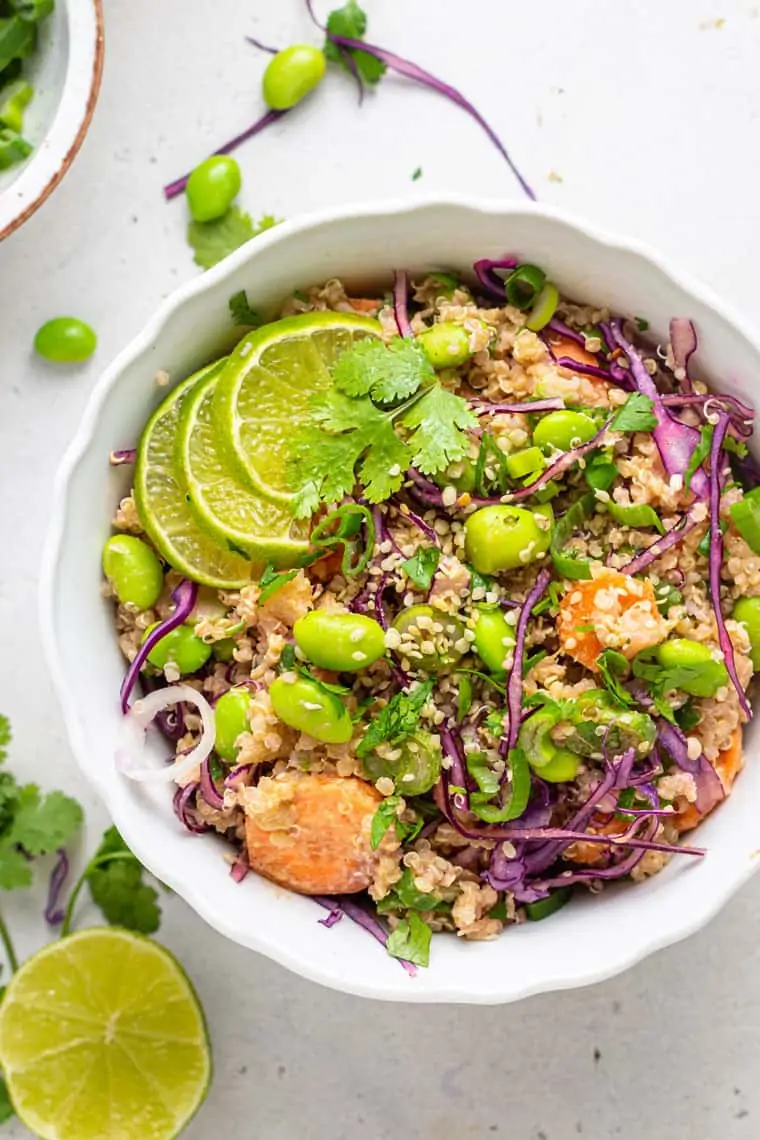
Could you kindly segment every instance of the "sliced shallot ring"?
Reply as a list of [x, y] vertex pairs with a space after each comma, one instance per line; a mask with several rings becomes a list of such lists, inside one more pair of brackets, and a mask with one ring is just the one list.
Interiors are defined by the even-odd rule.
[[[204, 696], [188, 685], [173, 685], [150, 693], [136, 701], [124, 718], [121, 738], [115, 754], [116, 769], [123, 775], [138, 782], [169, 783], [187, 774], [203, 763], [213, 749], [215, 741], [215, 724], [213, 710]], [[202, 721], [202, 734], [198, 744], [186, 755], [171, 765], [139, 767], [138, 763], [144, 752], [148, 728], [160, 711], [182, 702], [193, 704], [197, 709]]]

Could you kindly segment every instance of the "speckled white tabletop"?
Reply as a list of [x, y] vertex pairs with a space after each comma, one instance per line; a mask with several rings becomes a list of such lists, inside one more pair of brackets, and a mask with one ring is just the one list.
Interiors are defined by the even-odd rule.
[[[177, 897], [167, 900], [161, 939], [182, 958], [205, 1003], [214, 1044], [216, 1076], [208, 1101], [186, 1134], [193, 1140], [355, 1140], [500, 1140], [741, 1140], [757, 1136], [760, 1117], [760, 878], [737, 896], [708, 930], [603, 985], [498, 1009], [384, 1006], [322, 990], [231, 944], [206, 927]], [[259, 115], [262, 56], [244, 42], [246, 33], [280, 46], [315, 36], [299, 0], [106, 0], [107, 59], [104, 86], [92, 129], [73, 170], [44, 209], [0, 248], [0, 706], [14, 724], [13, 766], [23, 776], [72, 790], [86, 805], [91, 846], [108, 820], [77, 774], [41, 659], [36, 614], [37, 575], [53, 474], [99, 372], [175, 286], [197, 272], [184, 241], [184, 205], [165, 206], [159, 188]], [[755, 322], [760, 308], [757, 143], [760, 114], [760, 9], [750, 0], [533, 0], [366, 0], [373, 40], [413, 59], [463, 89], [501, 132], [540, 197], [652, 243], [711, 284]], [[472, 123], [432, 95], [390, 78], [360, 112], [349, 82], [334, 74], [306, 106], [240, 152], [247, 209], [284, 216], [343, 201], [439, 191], [517, 196], [509, 172]], [[43, 319], [73, 311], [100, 332], [100, 350], [89, 367], [62, 371], [33, 360], [30, 342]], [[39, 895], [3, 899], [3, 911], [25, 954], [45, 940]], [[11, 1124], [4, 1133], [14, 1140], [27, 1134]]]

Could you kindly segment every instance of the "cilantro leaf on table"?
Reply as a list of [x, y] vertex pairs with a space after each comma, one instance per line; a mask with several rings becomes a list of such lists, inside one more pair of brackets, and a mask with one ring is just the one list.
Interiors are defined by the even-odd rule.
[[350, 71], [351, 69], [344, 56], [348, 54], [352, 57], [361, 80], [373, 85], [377, 83], [386, 71], [386, 64], [370, 53], [357, 49], [344, 49], [332, 42], [330, 35], [360, 40], [364, 38], [367, 27], [367, 17], [355, 0], [348, 0], [344, 6], [331, 12], [327, 20], [328, 37], [324, 47], [326, 58]]
[[412, 450], [412, 464], [425, 474], [435, 474], [467, 454], [467, 438], [461, 433], [477, 426], [477, 418], [470, 410], [465, 400], [437, 384], [424, 393], [402, 416], [401, 423], [413, 432], [409, 440], [409, 446]]
[[206, 222], [189, 221], [187, 239], [194, 252], [194, 261], [205, 270], [211, 268], [248, 241], [277, 224], [279, 220], [270, 215], [265, 216], [255, 225], [251, 217], [236, 206], [232, 206], [221, 218]]
[[321, 502], [335, 502], [351, 494], [358, 477], [364, 485], [366, 498], [373, 503], [387, 499], [401, 487], [409, 459], [409, 448], [396, 434], [390, 416], [376, 408], [368, 397], [353, 398], [333, 389], [315, 403], [313, 422], [305, 426], [294, 441], [291, 467], [295, 486], [301, 486], [293, 508], [297, 518], [309, 517]]
[[[157, 890], [143, 881], [145, 869], [124, 841], [116, 828], [112, 826], [106, 832], [86, 874], [92, 898], [108, 922], [147, 935], [154, 933], [159, 929], [161, 915]], [[109, 856], [119, 856], [109, 861], [104, 860]]]
[[423, 708], [432, 693], [433, 681], [429, 680], [419, 685], [409, 693], [400, 692], [393, 696], [385, 707], [370, 723], [356, 750], [357, 756], [363, 760], [376, 746], [384, 741], [393, 743], [413, 733], [418, 726]]
[[7, 843], [19, 846], [30, 856], [39, 856], [52, 853], [68, 841], [78, 831], [83, 819], [82, 808], [76, 801], [57, 790], [43, 795], [36, 785], [27, 785], [18, 789], [18, 795], [12, 824], [0, 842], [3, 847]]
[[8, 719], [0, 713], [0, 764], [7, 758], [7, 746], [10, 742], [11, 738], [10, 725]]
[[245, 290], [241, 290], [229, 298], [228, 303], [230, 314], [235, 324], [239, 326], [251, 327], [255, 327], [261, 324], [261, 318], [255, 311], [251, 309]]
[[652, 400], [640, 392], [634, 392], [629, 396], [624, 405], [615, 413], [610, 424], [610, 430], [630, 433], [652, 431], [658, 426], [658, 421], [654, 411], [654, 404]]
[[429, 965], [431, 934], [431, 929], [419, 916], [414, 910], [410, 910], [406, 919], [400, 922], [389, 936], [386, 945], [387, 952], [391, 956], [404, 959], [418, 966], [425, 967]]
[[373, 339], [365, 339], [340, 355], [333, 370], [333, 379], [336, 386], [348, 396], [369, 396], [377, 403], [390, 403], [407, 398], [417, 392], [419, 388], [435, 381], [435, 371], [421, 346], [414, 342], [397, 336], [389, 344]]
[[436, 547], [421, 547], [413, 556], [407, 559], [401, 564], [401, 568], [419, 589], [426, 590], [430, 588], [434, 576], [439, 564], [441, 551]]
[[271, 563], [268, 563], [265, 568], [259, 581], [260, 590], [259, 599], [259, 604], [263, 604], [275, 593], [282, 587], [296, 577], [300, 570], [296, 569], [284, 571], [277, 571]]

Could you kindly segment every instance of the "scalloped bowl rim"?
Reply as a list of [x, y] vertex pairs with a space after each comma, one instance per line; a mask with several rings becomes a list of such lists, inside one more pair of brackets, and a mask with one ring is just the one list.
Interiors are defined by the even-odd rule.
[[[686, 938], [707, 924], [760, 866], [760, 851], [752, 851], [734, 864], [717, 889], [697, 895], [686, 915], [663, 907], [659, 929], [643, 930], [636, 945], [622, 945], [602, 963], [588, 964], [578, 959], [571, 970], [558, 965], [549, 975], [526, 985], [505, 971], [503, 983], [486, 991], [463, 983], [447, 984], [445, 979], [428, 981], [423, 989], [411, 984], [399, 968], [397, 979], [387, 974], [379, 984], [374, 978], [342, 979], [339, 963], [329, 967], [314, 965], [308, 951], [283, 943], [272, 930], [256, 930], [250, 921], [231, 917], [183, 873], [183, 867], [161, 859], [160, 844], [152, 845], [140, 829], [131, 827], [118, 798], [109, 793], [96, 765], [88, 763], [87, 749], [55, 633], [55, 590], [58, 559], [63, 546], [70, 480], [93, 443], [100, 414], [120, 374], [155, 344], [171, 317], [190, 299], [208, 292], [249, 262], [254, 263], [265, 248], [281, 243], [285, 238], [346, 219], [374, 219], [399, 214], [421, 215], [437, 209], [458, 209], [504, 221], [538, 216], [563, 225], [609, 250], [640, 259], [685, 293], [721, 318], [760, 360], [760, 343], [744, 321], [706, 287], [672, 265], [642, 241], [620, 238], [552, 206], [440, 195], [421, 200], [395, 199], [342, 206], [305, 215], [282, 224], [256, 238], [213, 269], [177, 289], [160, 307], [155, 315], [106, 370], [94, 388], [77, 431], [58, 469], [40, 579], [40, 614], [44, 650], [62, 708], [69, 739], [79, 767], [104, 800], [112, 817], [141, 861], [180, 896], [212, 927], [233, 941], [264, 954], [303, 977], [342, 991], [385, 1000], [437, 1002], [506, 1003], [539, 993], [589, 985], [617, 975], [657, 951]], [[511, 935], [508, 930], [497, 942], [469, 944], [468, 949], [497, 946]], [[634, 897], [644, 884], [629, 889]], [[423, 974], [434, 979], [433, 968]]]

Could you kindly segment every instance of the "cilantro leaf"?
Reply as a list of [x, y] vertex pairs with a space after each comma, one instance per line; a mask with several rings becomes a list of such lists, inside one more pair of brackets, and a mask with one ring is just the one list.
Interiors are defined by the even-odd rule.
[[0, 889], [11, 890], [25, 888], [31, 885], [33, 878], [32, 864], [19, 848], [3, 844], [0, 848]]
[[372, 818], [370, 836], [371, 849], [376, 851], [389, 828], [396, 822], [397, 817], [396, 812], [401, 799], [397, 794], [387, 798], [380, 804]]
[[228, 305], [232, 319], [236, 325], [243, 326], [257, 326], [261, 324], [261, 319], [257, 313], [251, 309], [248, 300], [245, 290], [241, 290], [229, 298]]
[[387, 345], [382, 341], [369, 338], [362, 340], [339, 356], [333, 370], [333, 379], [336, 386], [348, 396], [370, 396], [376, 402], [389, 403], [412, 396], [421, 387], [435, 380], [435, 371], [421, 346], [416, 342], [397, 337]]
[[422, 547], [411, 557], [401, 564], [401, 568], [419, 589], [426, 590], [430, 588], [434, 576], [439, 564], [441, 551], [436, 547]]
[[417, 181], [422, 177], [423, 171], [421, 167], [417, 167], [413, 173], [411, 177], [411, 181]]
[[264, 603], [276, 592], [283, 586], [295, 578], [300, 571], [296, 569], [280, 572], [276, 571], [272, 563], [268, 563], [265, 568], [259, 581], [260, 590], [259, 599], [260, 604]]
[[652, 431], [658, 426], [658, 421], [654, 411], [654, 403], [650, 398], [639, 392], [634, 392], [628, 398], [625, 404], [616, 412], [610, 424], [610, 430], [624, 432], [647, 432]]
[[628, 660], [622, 654], [610, 648], [602, 652], [597, 659], [597, 664], [604, 686], [616, 702], [624, 706], [629, 706], [635, 703], [631, 695], [621, 684], [621, 679], [627, 677], [629, 670]]
[[[137, 858], [133, 855], [116, 828], [112, 826], [105, 833], [86, 876], [93, 900], [100, 909], [108, 922], [147, 935], [154, 933], [159, 929], [161, 916], [157, 891], [142, 880], [145, 870]], [[117, 859], [97, 865], [98, 858], [119, 855]]]
[[[35, 856], [50, 854], [68, 841], [80, 827], [84, 816], [81, 807], [76, 801], [57, 790], [43, 795], [35, 784], [18, 788], [13, 820], [3, 839], [3, 848], [6, 844], [22, 848], [28, 855]], [[3, 850], [3, 858], [8, 853]]]
[[263, 217], [258, 224], [254, 224], [249, 214], [242, 211], [236, 206], [232, 206], [221, 218], [206, 222], [191, 221], [188, 225], [187, 239], [194, 252], [194, 261], [205, 270], [211, 268], [248, 241], [278, 223], [278, 219], [270, 215]]
[[690, 489], [692, 479], [697, 470], [709, 456], [711, 448], [714, 429], [714, 425], [708, 423], [701, 426], [700, 438], [691, 455], [684, 477], [684, 486], [686, 490]]
[[423, 921], [415, 911], [410, 910], [407, 919], [400, 922], [389, 936], [386, 945], [387, 952], [391, 956], [404, 959], [418, 966], [425, 967], [429, 965], [430, 944], [432, 931], [430, 927]]
[[370, 723], [356, 750], [357, 757], [364, 759], [380, 743], [384, 741], [395, 742], [413, 733], [418, 726], [423, 708], [432, 694], [433, 680], [420, 684], [408, 694], [403, 692], [398, 692]]
[[334, 10], [328, 17], [327, 24], [328, 37], [324, 47], [326, 57], [331, 61], [339, 64], [347, 70], [351, 70], [345, 58], [345, 53], [352, 56], [361, 79], [373, 85], [378, 82], [387, 69], [385, 63], [370, 53], [359, 49], [344, 49], [332, 42], [329, 36], [338, 36], [359, 40], [364, 38], [367, 26], [367, 16], [354, 0], [348, 0], [343, 8]]
[[463, 432], [477, 426], [477, 419], [470, 410], [465, 400], [437, 384], [425, 392], [404, 414], [401, 419], [402, 424], [413, 432], [409, 440], [409, 446], [412, 450], [412, 463], [424, 474], [436, 474], [467, 454], [467, 439]]
[[295, 517], [306, 517], [314, 512], [320, 502], [336, 502], [351, 493], [358, 477], [364, 485], [366, 498], [373, 503], [387, 499], [401, 487], [410, 456], [409, 449], [396, 434], [390, 417], [376, 408], [368, 397], [352, 398], [339, 391], [332, 390], [315, 403], [313, 421], [303, 427], [294, 442], [291, 463], [291, 474], [294, 484], [300, 488], [294, 507]]
[[439, 909], [448, 909], [449, 904], [445, 903], [436, 895], [418, 890], [414, 884], [411, 868], [405, 868], [400, 880], [394, 884], [393, 889], [403, 907], [411, 910], [428, 911]]

